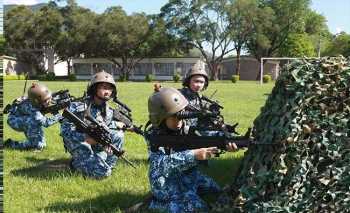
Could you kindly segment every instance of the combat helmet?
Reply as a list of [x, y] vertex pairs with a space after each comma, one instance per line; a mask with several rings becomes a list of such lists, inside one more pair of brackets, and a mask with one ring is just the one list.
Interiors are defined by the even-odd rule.
[[51, 94], [52, 95], [48, 88], [44, 85], [37, 83], [33, 83], [31, 87], [29, 88], [28, 93], [28, 98], [35, 107], [41, 107], [42, 103], [43, 103], [50, 98], [51, 98]]
[[151, 122], [153, 127], [159, 127], [159, 126], [163, 120], [171, 116], [185, 108], [188, 104], [188, 102], [186, 98], [177, 90], [173, 88], [161, 88], [160, 90], [149, 97], [148, 102], [148, 106], [149, 118]]
[[199, 75], [203, 76], [205, 79], [205, 84], [203, 90], [204, 90], [208, 87], [209, 81], [208, 76], [203, 66], [202, 65], [200, 60], [198, 60], [190, 69], [187, 73], [186, 76], [183, 80], [183, 86], [186, 87], [190, 87], [190, 80], [192, 76]]
[[87, 94], [92, 97], [96, 94], [96, 88], [98, 83], [108, 83], [112, 85], [113, 89], [112, 98], [114, 98], [115, 97], [117, 93], [116, 88], [116, 83], [112, 75], [102, 70], [103, 71], [99, 72], [92, 76], [91, 80], [87, 88]]

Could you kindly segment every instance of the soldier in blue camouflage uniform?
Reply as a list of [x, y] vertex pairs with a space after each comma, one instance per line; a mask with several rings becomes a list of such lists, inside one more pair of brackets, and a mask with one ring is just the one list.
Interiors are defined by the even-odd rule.
[[[219, 151], [216, 147], [205, 148], [190, 150], [178, 151], [170, 150], [161, 146], [158, 150], [149, 149], [149, 160], [150, 164], [149, 173], [149, 179], [153, 196], [149, 208], [151, 209], [164, 210], [168, 212], [188, 212], [209, 211], [206, 204], [199, 195], [203, 193], [216, 193], [221, 191], [220, 187], [209, 177], [201, 173], [197, 167], [199, 162], [209, 158]], [[148, 104], [149, 116], [152, 126], [146, 133], [146, 139], [151, 145], [153, 136], [159, 134], [164, 134], [185, 135], [188, 128], [183, 120], [178, 120], [174, 114], [184, 109], [188, 105], [188, 101], [178, 90], [171, 88], [162, 88], [159, 92], [155, 92], [149, 99]], [[235, 144], [230, 143], [227, 148], [231, 151], [237, 149]]]
[[[107, 148], [103, 147], [90, 137], [78, 131], [73, 123], [71, 123], [66, 119], [64, 119], [61, 125], [61, 132], [66, 150], [71, 154], [72, 158], [70, 165], [72, 169], [82, 173], [88, 177], [97, 178], [101, 178], [109, 176], [117, 161], [117, 157]], [[75, 114], [83, 120], [86, 114], [89, 113], [98, 121], [104, 123], [110, 130], [113, 141], [113, 145], [117, 148], [121, 149], [123, 145], [124, 132], [119, 129], [123, 129], [123, 123], [118, 122], [113, 119], [113, 109], [107, 105], [107, 101], [116, 96], [116, 84], [112, 75], [106, 72], [102, 71], [93, 76], [87, 90], [89, 98], [86, 102], [73, 102], [68, 110]]]
[[[202, 65], [201, 67], [201, 62], [197, 61], [191, 68], [187, 73], [186, 76], [183, 81], [183, 88], [178, 90], [183, 94], [189, 102], [189, 105], [194, 107], [200, 110], [201, 109], [203, 108], [204, 102], [201, 98], [201, 96], [200, 92], [201, 92], [207, 89], [208, 85], [209, 85], [208, 76]], [[197, 117], [192, 119], [188, 119], [187, 121], [189, 126], [197, 126], [198, 121]]]
[[41, 127], [48, 127], [58, 122], [62, 118], [60, 114], [57, 114], [49, 118], [44, 116], [40, 111], [41, 110], [48, 106], [52, 97], [50, 92], [46, 86], [34, 82], [28, 91], [28, 97], [22, 97], [18, 99], [14, 102], [9, 110], [9, 114], [7, 122], [9, 126], [13, 129], [17, 131], [24, 132], [26, 140], [21, 142], [10, 139], [6, 140], [4, 144], [5, 146], [10, 148], [22, 150], [33, 149], [42, 150], [46, 145], [43, 128]]

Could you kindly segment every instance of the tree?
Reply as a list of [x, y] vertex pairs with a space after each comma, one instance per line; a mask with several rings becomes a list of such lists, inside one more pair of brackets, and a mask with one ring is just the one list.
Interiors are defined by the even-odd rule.
[[[98, 18], [98, 22], [96, 34], [94, 36], [97, 40], [96, 45], [97, 43], [99, 49], [97, 54], [108, 59], [115, 64], [120, 71], [120, 77], [123, 79], [128, 79], [129, 73], [135, 63], [134, 61], [138, 56], [140, 49], [146, 38], [149, 31], [149, 26], [147, 16], [143, 13], [135, 13], [129, 16], [126, 13], [121, 7], [110, 7]], [[121, 58], [121, 62], [120, 62], [115, 58]]]
[[280, 48], [279, 47], [278, 53], [280, 56], [287, 57], [309, 57], [316, 56], [315, 48], [314, 47], [311, 39], [310, 36], [305, 33], [303, 34], [290, 34], [286, 40]]
[[6, 42], [6, 41], [3, 35], [1, 33], [0, 38], [0, 55], [4, 55], [5, 54]]
[[329, 45], [326, 49], [324, 53], [326, 55], [332, 56], [341, 55], [346, 56], [344, 57], [350, 56], [350, 34], [344, 33], [346, 32], [342, 32], [337, 35], [334, 35], [334, 37]]
[[194, 47], [200, 50], [208, 65], [212, 79], [218, 79], [218, 66], [224, 56], [233, 51], [232, 42], [231, 27], [228, 18], [227, 6], [228, 2], [224, 0], [213, 1], [211, 0], [193, 1], [185, 0], [172, 0], [162, 7], [160, 17], [167, 23], [168, 32], [176, 38], [180, 39], [190, 47]]
[[68, 76], [71, 72], [71, 62], [72, 58], [81, 56], [81, 54], [89, 52], [89, 48], [91, 47], [92, 40], [90, 43], [91, 38], [89, 37], [94, 30], [96, 30], [96, 22], [95, 20], [97, 16], [96, 14], [88, 9], [83, 8], [78, 6], [74, 1], [69, 1], [65, 7], [59, 9], [60, 12], [63, 18], [63, 22], [61, 30], [55, 46], [55, 52], [58, 56], [58, 60], [56, 63], [60, 61], [66, 61], [68, 69]]
[[233, 41], [236, 52], [236, 75], [240, 75], [240, 57], [242, 49], [245, 48], [248, 39], [255, 29], [254, 24], [257, 20], [257, 14], [258, 6], [256, 0], [236, 0], [232, 4], [228, 6], [228, 13], [232, 34]]
[[[127, 79], [137, 63], [145, 57], [149, 57], [170, 54], [174, 54], [173, 50], [181, 51], [181, 47], [182, 43], [178, 41], [170, 35], [166, 33], [166, 27], [163, 21], [152, 15], [148, 16], [143, 13], [134, 13], [128, 16], [121, 7], [110, 7], [97, 19], [97, 30], [91, 34], [96, 45], [95, 51], [97, 56], [108, 58], [120, 70], [120, 79]], [[121, 58], [121, 62], [116, 59]]]
[[326, 23], [326, 19], [323, 15], [319, 14], [314, 11], [310, 9], [309, 9], [306, 16], [305, 21], [305, 29], [304, 31], [312, 42], [316, 53], [317, 53], [317, 56], [321, 56], [321, 52], [324, 51], [325, 47], [326, 47], [328, 42], [331, 38], [330, 39], [331, 35], [329, 31]]
[[[287, 40], [290, 34], [303, 32], [304, 28], [304, 19], [307, 13], [309, 6], [309, 0], [292, 0], [288, 1], [278, 0], [274, 1], [266, 0], [259, 0], [258, 4], [259, 8], [257, 12], [258, 18], [254, 24], [255, 30], [248, 40], [247, 45], [249, 51], [258, 61], [263, 57], [269, 57], [274, 56]], [[258, 80], [260, 77], [260, 70], [257, 75]]]
[[45, 72], [45, 68], [43, 63], [44, 53], [45, 49], [53, 48], [59, 34], [62, 21], [62, 18], [58, 12], [53, 6], [55, 4], [50, 4], [43, 7], [37, 12], [33, 13], [28, 7], [22, 6], [15, 7], [8, 12], [5, 17], [5, 37], [8, 42], [10, 50], [16, 55], [18, 59], [34, 66], [35, 70], [39, 72]]

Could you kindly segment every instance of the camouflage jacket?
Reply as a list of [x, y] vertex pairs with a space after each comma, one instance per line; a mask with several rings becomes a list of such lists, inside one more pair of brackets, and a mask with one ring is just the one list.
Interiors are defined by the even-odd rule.
[[[85, 102], [73, 102], [68, 109], [70, 111], [76, 115], [81, 119], [84, 120], [84, 116], [90, 105], [90, 110], [91, 116], [95, 118], [96, 120], [105, 124], [110, 130], [111, 134], [113, 134], [112, 138], [119, 137], [123, 137], [124, 133], [117, 129], [116, 121], [113, 118], [113, 109], [109, 107], [106, 103], [100, 106], [97, 105], [89, 101]], [[78, 131], [75, 125], [66, 119], [64, 119], [61, 125], [61, 135], [65, 141], [69, 141], [69, 147], [66, 147], [67, 149], [72, 150], [79, 146], [79, 144], [85, 141], [85, 134]], [[94, 148], [98, 148], [100, 151], [102, 147], [98, 144], [92, 147]]]
[[11, 117], [20, 117], [29, 116], [33, 122], [33, 124], [37, 124], [40, 126], [48, 127], [58, 122], [62, 117], [58, 114], [52, 117], [47, 117], [43, 115], [37, 107], [34, 107], [29, 99], [23, 99], [23, 100], [17, 103], [12, 105], [9, 111], [9, 119], [11, 119]]

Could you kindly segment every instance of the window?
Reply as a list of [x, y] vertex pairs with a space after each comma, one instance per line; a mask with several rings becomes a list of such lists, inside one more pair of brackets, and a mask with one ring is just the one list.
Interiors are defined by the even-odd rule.
[[73, 67], [74, 69], [75, 74], [78, 75], [91, 75], [91, 64], [89, 63], [74, 63]]
[[93, 66], [93, 73], [96, 73], [101, 71], [104, 70], [104, 71], [109, 73], [112, 74], [112, 64], [108, 63], [94, 63]]
[[143, 76], [148, 74], [152, 74], [152, 64], [150, 63], [137, 63], [134, 68], [133, 73], [135, 75], [139, 75]]
[[195, 63], [184, 63], [183, 66], [181, 75], [184, 76], [186, 76], [187, 73], [191, 68], [194, 64]]
[[174, 63], [156, 63], [155, 65], [154, 63], [155, 69], [155, 74], [161, 76], [170, 76], [174, 75]]

